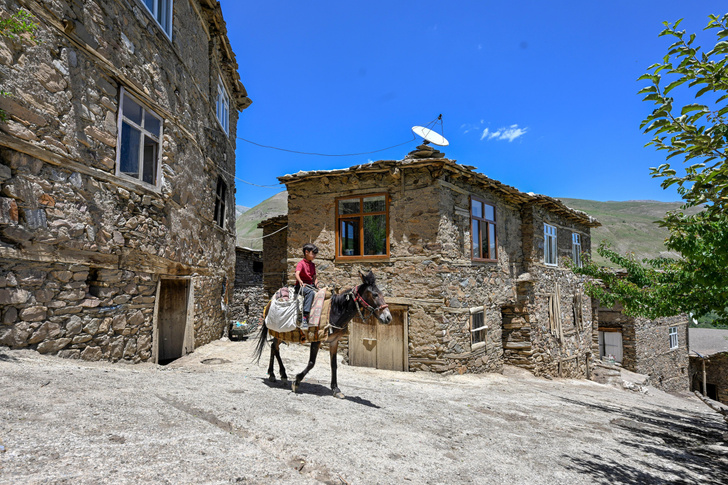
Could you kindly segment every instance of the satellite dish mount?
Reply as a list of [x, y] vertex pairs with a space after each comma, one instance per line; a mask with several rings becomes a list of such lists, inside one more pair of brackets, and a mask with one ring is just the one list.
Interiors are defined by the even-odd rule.
[[432, 130], [439, 120], [442, 132], [442, 115], [440, 114], [437, 119], [424, 126], [416, 126], [412, 127], [413, 133], [423, 139], [423, 143], [417, 147], [417, 149], [409, 153], [406, 158], [444, 158], [444, 154], [433, 147], [429, 146], [430, 143], [439, 146], [448, 146], [449, 142], [443, 135]]

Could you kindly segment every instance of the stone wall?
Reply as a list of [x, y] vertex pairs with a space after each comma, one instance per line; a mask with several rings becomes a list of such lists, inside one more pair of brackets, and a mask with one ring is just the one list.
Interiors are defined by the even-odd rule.
[[[394, 164], [397, 168], [360, 173], [328, 174], [289, 182], [288, 253], [289, 279], [304, 243], [313, 242], [320, 248], [317, 264], [320, 282], [346, 288], [359, 283], [359, 270], [373, 270], [388, 302], [406, 306], [409, 318], [409, 369], [449, 373], [501, 371], [504, 361], [553, 375], [584, 376], [592, 342], [591, 304], [587, 296], [583, 301], [583, 330], [567, 332], [567, 339], [561, 346], [543, 335], [545, 296], [557, 280], [561, 282], [565, 327], [573, 326], [571, 298], [582, 282], [566, 269], [550, 270], [536, 264], [526, 265], [521, 204], [505, 194], [470, 178], [457, 178], [435, 162], [431, 166], [401, 162], [377, 162]], [[335, 253], [336, 197], [383, 192], [389, 195], [389, 223], [390, 257], [378, 260], [337, 260]], [[496, 207], [498, 255], [496, 262], [480, 262], [471, 260], [470, 195], [485, 199]], [[484, 345], [471, 346], [470, 318], [472, 309], [482, 309], [487, 327]], [[590, 249], [588, 237], [583, 243], [585, 251]], [[579, 227], [587, 236], [589, 227]], [[532, 275], [524, 274], [533, 266]]]
[[263, 287], [263, 259], [261, 251], [253, 251], [243, 248], [236, 248], [236, 266], [234, 290], [233, 297], [230, 305], [229, 320], [234, 321], [262, 322], [263, 311], [268, 299]]
[[[203, 8], [196, 2], [174, 2], [174, 30], [171, 42], [140, 2], [123, 0], [23, 2], [38, 19], [40, 44], [28, 46], [5, 38], [0, 38], [0, 77], [13, 98], [0, 100], [10, 119], [0, 127], [0, 251], [9, 299], [0, 303], [3, 316], [0, 338], [6, 345], [52, 351], [64, 348], [64, 355], [111, 359], [149, 360], [156, 287], [160, 277], [189, 277], [193, 285], [195, 341], [197, 346], [221, 336], [226, 319], [224, 302], [228, 302], [233, 280], [235, 137], [238, 111], [249, 104], [224, 45], [224, 21], [212, 35], [208, 24], [221, 17], [219, 8]], [[117, 121], [122, 88], [163, 119], [159, 181], [155, 186], [117, 174]], [[222, 75], [233, 100], [230, 111], [230, 137], [222, 131], [213, 111], [218, 79]], [[219, 176], [228, 184], [227, 211], [223, 229], [213, 222], [216, 184]], [[33, 268], [48, 277], [23, 278], [23, 268]], [[21, 2], [10, 0], [3, 5], [9, 11], [16, 11]], [[82, 332], [76, 332], [80, 318]]]
[[[612, 308], [598, 307], [599, 328], [619, 328], [622, 335], [623, 357], [621, 365], [628, 370], [650, 376], [650, 384], [666, 391], [683, 391], [689, 388], [687, 328], [688, 320], [686, 316], [665, 317], [652, 320], [641, 317], [632, 317], [624, 314], [620, 304]], [[678, 327], [678, 347], [670, 350], [669, 327]]]
[[[705, 361], [706, 383], [715, 386], [716, 396], [717, 400], [728, 406], [728, 352], [721, 352], [709, 356]], [[690, 378], [692, 382], [691, 389], [703, 392], [702, 381], [703, 383], [703, 359], [694, 355], [690, 355], [689, 360], [689, 369]]]
[[[263, 228], [263, 287], [265, 292], [269, 298], [280, 288], [286, 284], [289, 278], [287, 261], [288, 253], [287, 231], [285, 228], [288, 223], [287, 216], [277, 216], [260, 223], [258, 227]], [[293, 279], [293, 273], [289, 276]], [[298, 253], [302, 250], [299, 248]]]

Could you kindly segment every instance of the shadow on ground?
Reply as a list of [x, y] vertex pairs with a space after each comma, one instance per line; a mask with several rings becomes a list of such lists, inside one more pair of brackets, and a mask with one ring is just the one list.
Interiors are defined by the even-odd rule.
[[566, 403], [591, 408], [615, 417], [610, 421], [613, 427], [629, 432], [630, 438], [620, 440], [622, 448], [615, 451], [627, 461], [637, 461], [643, 466], [634, 466], [612, 459], [607, 459], [591, 453], [576, 457], [563, 456], [572, 463], [565, 468], [590, 476], [594, 483], [607, 484], [652, 484], [665, 483], [664, 475], [671, 476], [670, 483], [681, 484], [706, 483], [695, 475], [711, 478], [711, 483], [728, 483], [728, 446], [724, 440], [724, 434], [727, 430], [717, 422], [675, 412], [650, 410], [637, 407], [628, 408], [583, 402], [561, 397]]
[[[308, 394], [320, 396], [326, 396], [335, 399], [330, 388], [323, 385], [304, 381], [300, 385], [298, 391], [299, 394]], [[275, 382], [271, 382], [266, 378], [261, 378], [261, 381], [268, 387], [273, 389], [285, 390], [292, 393], [291, 388], [290, 381], [286, 384], [279, 380]], [[346, 396], [344, 399], [351, 402], [373, 408], [377, 409], [381, 409], [381, 407], [366, 399], [356, 396]]]

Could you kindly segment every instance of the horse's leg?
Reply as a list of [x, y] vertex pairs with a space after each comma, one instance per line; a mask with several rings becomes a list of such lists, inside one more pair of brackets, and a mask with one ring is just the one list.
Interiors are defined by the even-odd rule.
[[269, 382], [276, 382], [276, 379], [274, 371], [274, 359], [278, 351], [278, 347], [279, 341], [277, 338], [273, 338], [271, 345], [271, 351], [269, 364], [268, 373], [269, 377], [268, 378]]
[[281, 340], [277, 340], [275, 347], [275, 356], [278, 362], [282, 383], [285, 387], [288, 384], [288, 380], [285, 368], [280, 355], [280, 346]]
[[320, 344], [320, 342], [311, 342], [310, 358], [307, 366], [301, 373], [297, 374], [296, 378], [292, 385], [293, 392], [297, 392], [299, 386], [301, 382], [308, 372], [314, 367], [316, 359]]
[[331, 387], [334, 397], [342, 399], [346, 396], [339, 390], [337, 383], [337, 351], [339, 339], [338, 337], [328, 344], [330, 349], [331, 371], [332, 374]]

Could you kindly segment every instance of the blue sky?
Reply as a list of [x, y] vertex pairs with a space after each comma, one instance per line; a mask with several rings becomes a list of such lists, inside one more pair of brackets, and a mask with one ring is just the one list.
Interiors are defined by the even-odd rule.
[[[424, 125], [443, 114], [444, 135], [450, 142], [445, 155], [520, 190], [553, 196], [605, 200], [652, 199], [666, 201], [680, 200], [676, 192], [662, 190], [648, 169], [663, 162], [664, 156], [645, 144], [651, 138], [639, 131], [639, 123], [652, 109], [636, 93], [644, 84], [635, 80], [664, 56], [671, 39], [657, 36], [664, 20], [685, 19], [680, 27], [698, 34], [698, 45], [714, 46], [714, 33], [702, 31], [711, 15], [726, 12], [725, 1], [559, 1], [555, 2], [431, 1], [310, 2], [221, 0], [240, 75], [253, 103], [240, 117], [237, 136], [262, 144], [300, 151], [334, 154], [368, 152], [413, 140], [412, 125]], [[278, 176], [299, 171], [341, 168], [378, 159], [401, 159], [418, 144], [417, 140], [377, 154], [343, 157], [307, 156], [268, 149], [237, 140], [237, 177], [255, 184], [276, 185]], [[237, 180], [237, 205], [253, 206], [283, 189], [253, 187]]]

